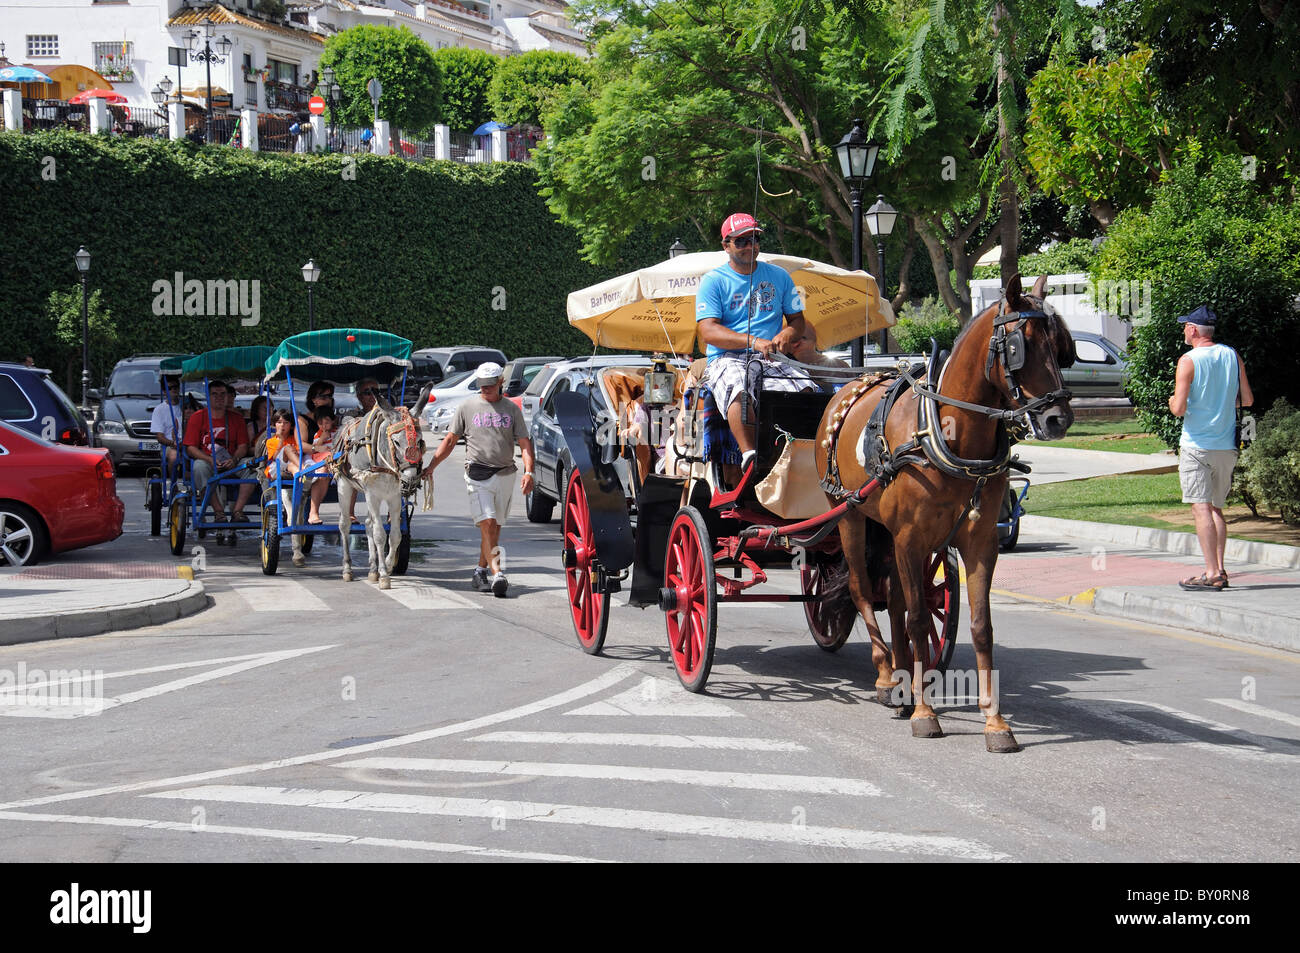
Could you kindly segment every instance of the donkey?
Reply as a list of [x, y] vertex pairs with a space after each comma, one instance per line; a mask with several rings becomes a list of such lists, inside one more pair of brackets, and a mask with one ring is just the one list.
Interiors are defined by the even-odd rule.
[[[902, 376], [894, 389], [866, 377], [843, 388], [827, 407], [819, 428], [819, 472], [830, 499], [837, 500], [857, 488], [862, 505], [850, 507], [839, 529], [848, 566], [850, 595], [870, 634], [878, 700], [888, 704], [898, 688], [894, 672], [911, 671], [912, 734], [920, 738], [942, 737], [939, 721], [923, 690], [929, 651], [925, 587], [933, 570], [932, 555], [955, 544], [965, 565], [986, 746], [991, 753], [1020, 750], [999, 709], [992, 677], [992, 628], [988, 598], [998, 551], [996, 512], [1006, 492], [1011, 443], [1007, 429], [1029, 427], [1039, 439], [1061, 439], [1074, 419], [1059, 369], [1073, 364], [1074, 346], [1066, 325], [1044, 302], [1045, 276], [1025, 296], [1018, 274], [1008, 282], [1002, 300], [973, 318], [954, 343], [952, 354], [941, 374], [932, 366], [930, 382]], [[887, 652], [872, 606], [872, 585], [868, 573], [868, 520], [882, 524], [894, 540], [890, 603], [893, 654]]]
[[[346, 543], [350, 529], [349, 512], [358, 493], [365, 491], [367, 506], [365, 521], [369, 561], [368, 580], [386, 590], [391, 588], [391, 576], [401, 542], [401, 521], [403, 501], [413, 495], [418, 488], [425, 446], [419, 424], [419, 418], [428, 400], [427, 388], [412, 411], [402, 407], [394, 408], [380, 395], [371, 411], [340, 429], [334, 443], [334, 453], [342, 455], [332, 468], [337, 479], [340, 508], [339, 533], [344, 542], [342, 580], [353, 581], [351, 553]], [[389, 529], [385, 537], [381, 509], [386, 511]]]

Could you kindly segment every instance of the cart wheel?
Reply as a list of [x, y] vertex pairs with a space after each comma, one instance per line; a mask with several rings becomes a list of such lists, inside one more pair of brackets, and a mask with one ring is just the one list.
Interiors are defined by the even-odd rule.
[[677, 513], [670, 528], [666, 551], [664, 577], [667, 629], [670, 649], [679, 680], [688, 691], [701, 692], [706, 684], [713, 660], [716, 638], [717, 606], [714, 564], [706, 525], [699, 511], [691, 506], [683, 506]]
[[409, 532], [403, 532], [392, 571], [392, 575], [401, 576], [405, 575], [408, 569], [409, 563], [411, 544], [411, 536]]
[[162, 486], [158, 480], [151, 480], [149, 486], [149, 496], [148, 507], [150, 511], [150, 534], [155, 537], [161, 535], [162, 513]]
[[951, 659], [955, 645], [960, 615], [960, 598], [961, 594], [957, 551], [950, 547], [943, 556], [937, 552], [932, 554], [926, 578], [925, 592], [927, 607], [930, 613], [929, 630], [931, 668], [941, 672], [945, 671]]
[[847, 565], [842, 555], [836, 563], [818, 562], [810, 566], [806, 565], [801, 569], [800, 580], [803, 594], [814, 599], [803, 604], [809, 630], [816, 643], [825, 651], [834, 652], [843, 646], [849, 637], [858, 615], [851, 599], [828, 601], [826, 594], [831, 585], [847, 585], [847, 579], [837, 578], [847, 574]]
[[609, 594], [598, 589], [592, 582], [593, 566], [597, 561], [592, 539], [593, 532], [587, 501], [579, 473], [575, 470], [571, 476], [566, 489], [562, 522], [563, 538], [563, 563], [574, 629], [582, 649], [588, 654], [600, 653], [606, 636], [610, 609]]
[[999, 549], [1004, 552], [1013, 550], [1017, 546], [1020, 527], [1020, 518], [1017, 512], [1018, 506], [1018, 497], [1014, 487], [1009, 486], [1000, 510], [998, 522], [1011, 524], [1004, 529], [1000, 526], [998, 531], [999, 537]]
[[180, 556], [184, 553], [188, 512], [188, 500], [184, 496], [173, 499], [169, 511], [168, 520], [170, 549], [173, 555]]
[[277, 572], [280, 550], [280, 537], [278, 531], [276, 507], [270, 506], [264, 504], [261, 513], [261, 529], [260, 544], [262, 571], [266, 575], [273, 575]]

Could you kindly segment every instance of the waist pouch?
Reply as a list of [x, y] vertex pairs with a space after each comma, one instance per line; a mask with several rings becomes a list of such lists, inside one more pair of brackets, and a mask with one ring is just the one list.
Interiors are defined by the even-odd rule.
[[466, 465], [466, 472], [471, 480], [478, 481], [485, 481], [491, 478], [499, 472], [508, 468], [505, 467], [495, 467], [478, 463], [471, 463]]

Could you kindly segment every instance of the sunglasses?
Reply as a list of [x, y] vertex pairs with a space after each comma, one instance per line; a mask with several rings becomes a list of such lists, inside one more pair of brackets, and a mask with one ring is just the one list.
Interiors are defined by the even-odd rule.
[[731, 240], [734, 247], [741, 249], [749, 247], [751, 245], [758, 246], [761, 240], [759, 236], [744, 236], [746, 237], [736, 238]]

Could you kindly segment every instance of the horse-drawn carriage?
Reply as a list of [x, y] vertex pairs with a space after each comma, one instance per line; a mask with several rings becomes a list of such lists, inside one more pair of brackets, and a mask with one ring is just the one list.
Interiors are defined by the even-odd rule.
[[[816, 392], [760, 392], [744, 409], [758, 458], [743, 472], [725, 461], [726, 426], [713, 427], [709, 393], [686, 386], [673, 420], [668, 472], [649, 475], [630, 501], [615, 460], [627, 451], [609, 440], [583, 395], [560, 394], [555, 405], [575, 467], [564, 496], [562, 559], [577, 639], [588, 654], [602, 650], [612, 597], [626, 588], [630, 605], [663, 611], [671, 656], [681, 685], [695, 693], [705, 688], [714, 656], [719, 604], [730, 602], [801, 602], [813, 640], [830, 652], [842, 646], [860, 615], [872, 640], [878, 700], [910, 710], [914, 736], [941, 736], [924, 675], [950, 662], [961, 612], [958, 555], [966, 566], [986, 740], [990, 751], [1018, 750], [991, 688], [992, 643], [987, 600], [998, 549], [997, 519], [978, 519], [983, 498], [996, 507], [1007, 493], [1012, 429], [1031, 424], [1040, 437], [1060, 437], [1071, 419], [1058, 368], [1073, 360], [1068, 330], [1041, 302], [1024, 298], [1017, 276], [1002, 302], [973, 319], [946, 362], [936, 353], [929, 363], [882, 373], [804, 365], [809, 374], [825, 382]], [[862, 332], [861, 314], [869, 315], [869, 331], [893, 323], [872, 282], [859, 297], [856, 326], [836, 333], [804, 291], [805, 312], [826, 347]], [[676, 352], [687, 351], [687, 308], [644, 295]], [[636, 333], [620, 341], [617, 324], [591, 322], [583, 329], [604, 346], [645, 348], [645, 322], [630, 322]], [[767, 580], [767, 567], [791, 564], [799, 570], [800, 594], [750, 592]], [[887, 650], [874, 616], [880, 608], [889, 609], [893, 647]], [[584, 327], [572, 303], [600, 299], [599, 287], [570, 296], [570, 321]]]

